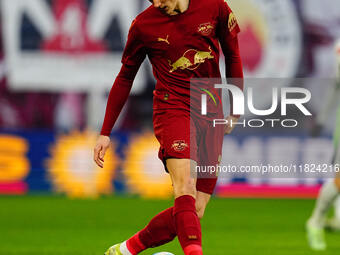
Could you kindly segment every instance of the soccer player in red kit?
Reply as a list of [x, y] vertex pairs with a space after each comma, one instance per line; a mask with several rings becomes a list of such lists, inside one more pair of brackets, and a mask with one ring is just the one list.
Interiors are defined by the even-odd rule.
[[[236, 19], [225, 0], [154, 0], [153, 5], [141, 13], [133, 22], [130, 29], [127, 42], [122, 59], [122, 67], [113, 85], [109, 95], [103, 126], [94, 151], [94, 159], [99, 166], [103, 167], [105, 150], [109, 147], [111, 130], [129, 94], [135, 75], [147, 55], [153, 67], [153, 72], [157, 82], [154, 92], [153, 111], [154, 132], [160, 144], [159, 156], [170, 175], [173, 185], [175, 201], [174, 206], [165, 210], [154, 217], [146, 227], [127, 240], [109, 248], [105, 255], [130, 255], [138, 254], [145, 249], [158, 246], [171, 241], [177, 236], [185, 255], [202, 255], [201, 232], [200, 220], [203, 216], [206, 206], [215, 187], [217, 178], [194, 178], [191, 174], [190, 168], [198, 164], [202, 155], [207, 153], [209, 166], [218, 164], [222, 148], [223, 134], [232, 132], [232, 124], [210, 135], [206, 127], [193, 129], [191, 125], [193, 121], [190, 117], [190, 82], [192, 78], [220, 78], [219, 63], [219, 44], [224, 54], [226, 65], [226, 78], [242, 78], [243, 74], [238, 45], [237, 36], [239, 29]], [[201, 139], [196, 141], [196, 136], [202, 133], [218, 141], [213, 148], [202, 150], [201, 146], [208, 140]], [[230, 115], [227, 120], [237, 121], [238, 116]], [[243, 89], [243, 84], [237, 85]]]

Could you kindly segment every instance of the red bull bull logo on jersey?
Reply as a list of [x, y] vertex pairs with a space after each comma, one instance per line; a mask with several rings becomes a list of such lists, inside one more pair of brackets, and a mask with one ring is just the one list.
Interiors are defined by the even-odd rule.
[[192, 70], [197, 69], [199, 65], [203, 63], [208, 59], [214, 59], [211, 48], [209, 46], [209, 51], [199, 51], [194, 49], [190, 49], [185, 52], [182, 57], [179, 58], [179, 59], [172, 63], [171, 60], [168, 60], [171, 68], [169, 72], [171, 73], [179, 69], [182, 70], [189, 69], [187, 70]]

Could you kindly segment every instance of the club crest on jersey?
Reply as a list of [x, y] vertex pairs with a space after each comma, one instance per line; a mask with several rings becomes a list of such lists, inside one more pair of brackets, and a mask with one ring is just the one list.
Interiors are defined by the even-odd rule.
[[185, 52], [182, 57], [181, 57], [176, 61], [172, 63], [171, 64], [171, 60], [168, 60], [169, 64], [171, 68], [169, 72], [171, 73], [179, 69], [182, 70], [188, 69], [189, 70], [195, 70], [199, 65], [203, 63], [208, 59], [214, 59], [214, 56], [210, 53], [213, 53], [209, 45], [209, 51], [199, 51], [194, 49], [190, 49]]
[[176, 151], [181, 151], [185, 150], [188, 146], [188, 144], [183, 140], [177, 140], [175, 141], [174, 141], [172, 145], [172, 149], [174, 149]]
[[199, 32], [203, 35], [207, 36], [210, 35], [214, 28], [214, 27], [209, 21], [208, 23], [204, 23], [199, 25], [198, 29], [198, 33]]
[[233, 30], [236, 26], [237, 25], [237, 21], [235, 15], [231, 12], [229, 15], [228, 26], [229, 32], [233, 31]]

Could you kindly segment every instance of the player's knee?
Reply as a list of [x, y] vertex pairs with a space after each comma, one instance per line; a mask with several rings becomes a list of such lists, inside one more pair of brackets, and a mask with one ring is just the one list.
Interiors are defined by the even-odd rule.
[[189, 159], [168, 159], [167, 162], [167, 166], [169, 170], [173, 184], [174, 189], [175, 197], [178, 197], [184, 195], [191, 195], [195, 197], [196, 195], [196, 182], [194, 178], [192, 177], [190, 172], [191, 162]]

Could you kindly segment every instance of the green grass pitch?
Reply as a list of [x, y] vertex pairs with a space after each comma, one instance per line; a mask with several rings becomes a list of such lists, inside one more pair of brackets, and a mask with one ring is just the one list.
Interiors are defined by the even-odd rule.
[[[171, 201], [148, 200], [132, 197], [109, 197], [96, 200], [73, 200], [57, 196], [31, 196], [15, 197], [4, 196], [0, 197], [0, 255], [84, 255], [101, 254], [111, 245], [127, 238], [145, 225], [152, 216], [171, 205]], [[307, 246], [304, 229], [304, 224], [312, 209], [314, 201], [310, 200], [273, 200], [251, 199], [220, 199], [214, 198], [207, 208], [205, 217], [202, 221], [204, 255], [291, 255], [314, 254], [340, 254], [340, 233], [327, 233], [328, 250], [324, 252], [311, 252]], [[150, 255], [158, 251], [168, 251], [176, 254], [183, 254], [176, 238], [174, 241], [160, 248], [149, 249], [141, 254]]]

